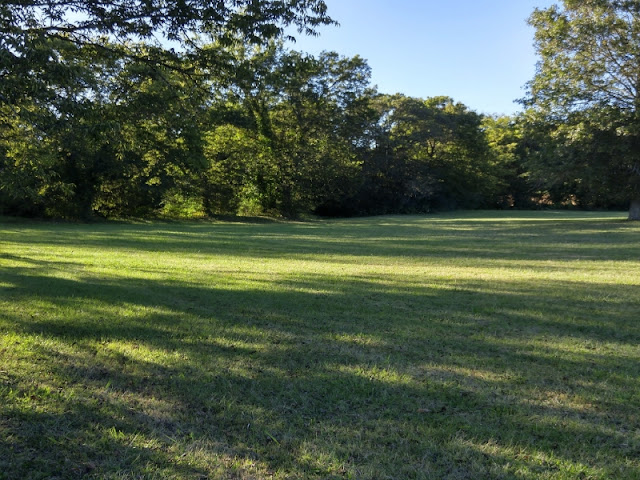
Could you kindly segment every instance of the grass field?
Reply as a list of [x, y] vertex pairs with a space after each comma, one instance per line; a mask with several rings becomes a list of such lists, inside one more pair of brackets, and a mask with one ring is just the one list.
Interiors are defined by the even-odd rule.
[[640, 479], [640, 224], [624, 221], [625, 214], [553, 212], [465, 212], [430, 216], [399, 216], [291, 223], [273, 222], [57, 224], [0, 219], [0, 479], [108, 478], [115, 479]]

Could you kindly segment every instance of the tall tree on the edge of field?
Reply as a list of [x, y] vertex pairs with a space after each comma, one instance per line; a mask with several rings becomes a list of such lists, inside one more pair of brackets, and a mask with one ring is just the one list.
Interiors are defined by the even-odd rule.
[[606, 184], [608, 195], [630, 202], [629, 219], [640, 220], [640, 0], [563, 0], [562, 5], [534, 11], [528, 22], [536, 29], [535, 45], [540, 58], [534, 79], [528, 84], [529, 90], [525, 103], [554, 126], [551, 133], [556, 147], [553, 160], [538, 166], [562, 181], [597, 187]]
[[[250, 44], [263, 44], [284, 34], [285, 26], [295, 26], [302, 33], [313, 34], [316, 26], [333, 23], [327, 15], [324, 0], [168, 0], [160, 2], [141, 0], [117, 0], [106, 2], [99, 0], [8, 0], [0, 3], [0, 208], [15, 213], [74, 216], [91, 210], [95, 191], [95, 160], [99, 155], [101, 164], [114, 163], [112, 144], [107, 137], [112, 126], [108, 125], [101, 110], [109, 100], [100, 87], [115, 66], [139, 64], [147, 77], [168, 70], [180, 73], [186, 82], [217, 74], [226, 64], [227, 57], [217, 55], [220, 51], [202, 48], [203, 38], [229, 44], [239, 38]], [[79, 155], [63, 153], [68, 145], [59, 145], [63, 132]], [[166, 47], [162, 39], [181, 45], [179, 51]], [[133, 48], [138, 41], [150, 48]], [[82, 135], [77, 135], [78, 124], [82, 127]], [[68, 205], [64, 212], [60, 212], [60, 205]]]
[[436, 209], [473, 208], [493, 206], [500, 181], [496, 176], [497, 172], [482, 125], [482, 116], [450, 98], [442, 96], [423, 99], [397, 95], [379, 95], [372, 103], [376, 110], [377, 121], [370, 126], [371, 135], [370, 150], [366, 156], [362, 171], [363, 183], [359, 197], [361, 213], [427, 212]]
[[370, 68], [361, 57], [345, 58], [334, 52], [323, 52], [317, 58], [307, 54], [285, 50], [280, 42], [275, 42], [264, 48], [249, 48], [243, 45], [231, 52], [236, 59], [231, 78], [220, 77], [220, 84], [213, 87], [221, 96], [222, 104], [217, 106], [221, 111], [228, 110], [230, 104], [240, 106], [246, 116], [228, 119], [207, 135], [207, 155], [211, 168], [203, 177], [205, 204], [213, 208], [206, 213], [218, 213], [221, 206], [232, 210], [241, 203], [259, 205], [263, 212], [271, 212], [293, 218], [301, 213], [317, 210], [327, 212], [342, 199], [353, 195], [360, 165], [359, 154], [368, 145], [364, 131], [372, 115], [368, 103], [374, 92], [370, 85]]

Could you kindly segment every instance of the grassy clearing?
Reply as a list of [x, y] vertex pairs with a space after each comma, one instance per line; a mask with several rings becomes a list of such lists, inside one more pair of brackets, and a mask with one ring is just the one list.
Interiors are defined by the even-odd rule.
[[640, 479], [640, 225], [623, 221], [620, 214], [490, 212], [297, 223], [181, 223], [69, 225], [4, 220], [0, 225], [0, 479], [58, 478], [291, 479], [300, 478], [361, 479]]

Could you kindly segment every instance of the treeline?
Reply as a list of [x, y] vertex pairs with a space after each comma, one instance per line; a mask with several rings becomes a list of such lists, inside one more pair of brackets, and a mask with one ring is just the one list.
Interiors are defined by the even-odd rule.
[[[0, 136], [0, 206], [4, 214], [74, 218], [98, 216], [142, 216], [159, 212], [189, 214], [262, 214], [294, 217], [300, 214], [347, 215], [427, 211], [458, 208], [530, 207], [543, 201], [562, 202], [572, 195], [581, 202], [580, 192], [567, 189], [544, 191], [533, 181], [526, 162], [536, 148], [526, 141], [517, 119], [484, 117], [447, 97], [423, 99], [377, 94], [370, 82], [370, 69], [364, 60], [325, 53], [316, 57], [284, 49], [278, 42], [262, 47], [207, 47], [226, 62], [215, 77], [188, 66], [185, 59], [165, 66], [137, 61], [138, 56], [92, 46], [81, 48], [62, 43], [52, 52], [73, 62], [74, 81], [60, 86], [44, 78], [45, 102], [27, 99], [6, 108]], [[598, 199], [585, 198], [589, 205], [599, 206]], [[149, 48], [140, 44], [130, 49]]]
[[[0, 99], [0, 214], [70, 218], [170, 215], [272, 215], [293, 218], [302, 214], [341, 216], [484, 208], [537, 208], [543, 206], [567, 206], [593, 208], [626, 208], [638, 188], [629, 178], [629, 153], [636, 152], [635, 136], [625, 135], [625, 118], [614, 114], [620, 110], [597, 107], [597, 114], [574, 114], [571, 121], [534, 106], [515, 118], [483, 116], [445, 96], [423, 99], [377, 93], [370, 81], [370, 68], [361, 57], [347, 58], [330, 51], [315, 57], [284, 48], [280, 30], [263, 25], [263, 11], [240, 10], [210, 26], [209, 44], [198, 37], [182, 42], [184, 49], [176, 52], [149, 41], [114, 42], [112, 36], [86, 35], [97, 24], [60, 24], [59, 30], [37, 24], [38, 12], [31, 28], [23, 6], [21, 18], [0, 11], [3, 26]], [[130, 23], [105, 24], [111, 17], [99, 14], [110, 33], [143, 37], [163, 22], [162, 12], [147, 12], [150, 24], [138, 23], [144, 16], [132, 10]], [[330, 22], [320, 7], [315, 18], [302, 16], [301, 26]], [[176, 31], [196, 20], [181, 17], [173, 12]], [[267, 7], [278, 2], [252, 2]], [[214, 30], [225, 26], [224, 35]], [[240, 25], [228, 30], [234, 20]]]

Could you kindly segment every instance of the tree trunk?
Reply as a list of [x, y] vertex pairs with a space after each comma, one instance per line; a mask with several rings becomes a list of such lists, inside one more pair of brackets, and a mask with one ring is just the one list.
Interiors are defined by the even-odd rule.
[[640, 221], [640, 198], [636, 198], [631, 201], [629, 212], [629, 220]]

